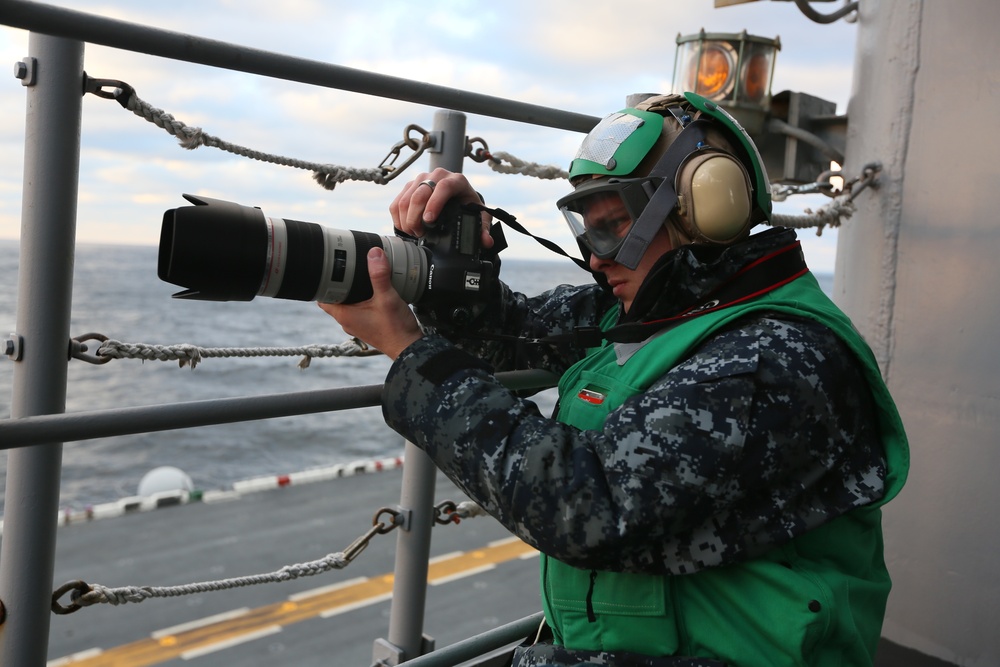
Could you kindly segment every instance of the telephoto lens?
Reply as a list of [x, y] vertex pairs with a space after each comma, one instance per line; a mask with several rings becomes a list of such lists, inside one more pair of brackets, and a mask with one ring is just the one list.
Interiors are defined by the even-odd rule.
[[372, 290], [367, 271], [367, 252], [374, 246], [386, 251], [392, 271], [392, 286], [409, 303], [417, 302], [424, 290], [429, 262], [427, 249], [402, 239], [358, 231], [331, 229], [314, 223], [268, 217], [260, 209], [220, 200], [186, 194], [184, 198], [195, 205], [168, 210], [164, 213], [158, 255], [158, 277], [162, 280], [188, 289], [172, 295], [177, 298], [219, 301], [248, 301], [257, 296], [335, 303], [355, 303], [371, 298]]
[[495, 279], [500, 263], [481, 258], [481, 219], [478, 212], [467, 210], [455, 201], [448, 202], [438, 219], [428, 224], [424, 238], [420, 240], [324, 227], [318, 224], [266, 216], [260, 209], [220, 200], [186, 194], [185, 198], [194, 205], [167, 210], [163, 215], [158, 258], [158, 278], [184, 288], [175, 298], [218, 301], [248, 301], [258, 296], [332, 303], [358, 303], [372, 297], [372, 288], [367, 269], [367, 253], [373, 246], [383, 248], [390, 265], [392, 286], [406, 302], [466, 306], [479, 300]]

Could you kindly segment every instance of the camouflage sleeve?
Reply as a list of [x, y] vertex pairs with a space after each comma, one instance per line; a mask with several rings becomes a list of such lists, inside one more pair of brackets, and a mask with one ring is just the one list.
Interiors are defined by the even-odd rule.
[[496, 290], [476, 311], [475, 317], [469, 325], [462, 327], [455, 325], [444, 308], [417, 307], [415, 311], [424, 329], [442, 335], [473, 356], [487, 360], [498, 372], [530, 368], [547, 370], [559, 374], [582, 357], [585, 351], [583, 346], [564, 343], [552, 344], [516, 342], [515, 338], [541, 338], [547, 336], [569, 334], [577, 327], [596, 327], [605, 313], [617, 304], [617, 300], [594, 283], [581, 286], [561, 285], [532, 298], [516, 292], [503, 283], [498, 283]]
[[715, 337], [643, 393], [633, 397], [609, 415], [602, 430], [582, 431], [541, 416], [531, 402], [520, 400], [497, 383], [488, 364], [459, 350], [440, 336], [428, 336], [406, 349], [389, 371], [382, 409], [389, 425], [422, 448], [453, 481], [515, 534], [545, 553], [578, 567], [603, 570], [681, 574], [744, 560], [881, 496], [884, 465], [874, 427], [873, 406], [868, 389], [846, 348], [824, 326], [762, 318]]

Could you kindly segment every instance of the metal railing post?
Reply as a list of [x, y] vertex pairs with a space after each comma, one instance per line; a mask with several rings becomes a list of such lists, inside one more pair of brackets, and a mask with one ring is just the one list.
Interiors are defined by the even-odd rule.
[[[410, 516], [408, 529], [398, 531], [393, 591], [388, 634], [388, 646], [381, 640], [375, 640], [374, 662], [389, 665], [395, 665], [417, 657], [433, 649], [433, 640], [425, 639], [423, 631], [431, 535], [434, 517], [433, 513], [436, 467], [427, 455], [410, 441], [405, 444], [405, 457], [400, 506]], [[465, 153], [466, 139], [465, 113], [440, 110], [435, 113], [433, 129], [435, 142], [430, 151], [430, 169], [441, 167], [461, 173]]]
[[[25, 63], [27, 95], [25, 156], [17, 315], [22, 354], [14, 369], [11, 414], [13, 418], [65, 412], [65, 404], [75, 242], [81, 128], [84, 43], [32, 32], [29, 39], [29, 58]], [[7, 615], [0, 628], [0, 664], [21, 667], [42, 667], [46, 664], [61, 470], [62, 443], [14, 449], [8, 453], [3, 540], [0, 552], [0, 597]]]

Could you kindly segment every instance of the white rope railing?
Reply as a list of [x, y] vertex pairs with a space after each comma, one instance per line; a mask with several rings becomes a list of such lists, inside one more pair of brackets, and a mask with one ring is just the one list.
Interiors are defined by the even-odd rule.
[[201, 128], [189, 126], [163, 110], [155, 107], [139, 98], [133, 91], [123, 106], [136, 115], [154, 124], [179, 139], [180, 144], [184, 149], [193, 150], [201, 146], [208, 146], [254, 160], [316, 172], [314, 178], [327, 189], [332, 189], [335, 185], [348, 180], [365, 181], [383, 185], [388, 181], [385, 170], [378, 168], [359, 168], [312, 162], [259, 151], [229, 142], [205, 132]]
[[825, 227], [837, 228], [842, 224], [842, 220], [851, 217], [856, 210], [851, 195], [847, 193], [836, 197], [826, 204], [815, 211], [807, 208], [802, 215], [773, 214], [769, 224], [776, 226], [789, 227], [798, 229], [817, 228], [816, 236], [821, 236], [822, 232]]
[[486, 161], [490, 168], [499, 173], [508, 174], [519, 174], [542, 179], [554, 180], [559, 179], [568, 179], [569, 173], [558, 166], [544, 165], [532, 162], [528, 162], [502, 151], [490, 152], [490, 156]]
[[[379, 168], [356, 168], [306, 161], [258, 151], [226, 141], [205, 132], [201, 128], [189, 126], [178, 120], [171, 114], [140, 99], [131, 86], [119, 81], [94, 80], [91, 91], [101, 96], [117, 100], [126, 109], [163, 129], [180, 140], [180, 146], [190, 150], [205, 145], [255, 160], [313, 171], [315, 180], [328, 189], [333, 189], [336, 184], [349, 180], [366, 181], [384, 185], [403, 169], [388, 167], [383, 163]], [[819, 236], [826, 227], [839, 227], [844, 219], [851, 217], [855, 211], [852, 201], [857, 192], [852, 195], [849, 187], [845, 187], [845, 193], [814, 212], [807, 208], [804, 215], [773, 214], [770, 224], [800, 229], [816, 227]], [[568, 179], [568, 172], [557, 166], [529, 162], [505, 152], [485, 149], [471, 155], [477, 161], [485, 161], [496, 173], [517, 174], [548, 180]], [[414, 148], [414, 154], [404, 162], [406, 167], [424, 147], [408, 137], [409, 127], [403, 141], [389, 155], [397, 154], [404, 147]], [[102, 92], [101, 87], [117, 85], [113, 93]], [[178, 357], [182, 366], [189, 362], [193, 367], [198, 360], [187, 361], [182, 357]], [[304, 362], [307, 367], [309, 357], [319, 355], [305, 354]], [[870, 164], [865, 170], [868, 176]]]
[[[80, 580], [69, 582], [53, 592], [53, 611], [58, 614], [70, 614], [82, 608], [96, 604], [109, 604], [116, 606], [128, 603], [139, 603], [154, 598], [168, 598], [208, 592], [214, 592], [270, 583], [281, 583], [345, 568], [364, 550], [374, 536], [387, 534], [403, 524], [403, 515], [399, 510], [383, 507], [376, 512], [371, 528], [343, 551], [328, 554], [320, 559], [285, 566], [276, 571], [216, 580], [169, 586], [132, 586], [110, 587], [99, 584], [89, 584]], [[485, 516], [486, 512], [477, 504], [468, 500], [457, 504], [450, 501], [444, 501], [435, 507], [435, 525], [458, 523], [462, 519]], [[64, 605], [59, 601], [66, 593], [70, 594], [70, 604]], [[379, 521], [384, 514], [390, 517], [388, 522]]]
[[104, 603], [116, 606], [127, 603], [139, 603], [152, 598], [176, 597], [193, 594], [226, 590], [269, 583], [277, 583], [291, 581], [299, 578], [318, 575], [326, 572], [345, 568], [350, 562], [343, 551], [326, 555], [320, 559], [299, 564], [287, 565], [274, 572], [257, 574], [220, 580], [193, 583], [167, 587], [139, 586], [109, 587], [99, 584], [90, 584], [90, 591], [73, 600], [82, 606]]
[[373, 356], [381, 353], [356, 339], [352, 339], [339, 344], [329, 345], [309, 345], [297, 347], [261, 347], [239, 348], [228, 347], [208, 348], [187, 344], [165, 345], [153, 345], [141, 343], [125, 343], [114, 340], [105, 340], [96, 352], [97, 358], [154, 360], [161, 361], [178, 361], [181, 367], [188, 365], [193, 369], [204, 359], [230, 357], [243, 358], [273, 356], [301, 356], [298, 366], [303, 369], [308, 368], [313, 358]]

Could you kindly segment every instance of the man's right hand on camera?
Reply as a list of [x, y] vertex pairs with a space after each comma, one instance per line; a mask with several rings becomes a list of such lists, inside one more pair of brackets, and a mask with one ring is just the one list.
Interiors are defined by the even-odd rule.
[[[413, 237], [420, 238], [425, 235], [425, 223], [436, 220], [449, 200], [457, 198], [460, 203], [481, 203], [480, 197], [464, 175], [438, 168], [431, 172], [420, 174], [412, 181], [406, 184], [403, 189], [392, 202], [389, 207], [394, 226], [398, 230]], [[493, 247], [493, 240], [488, 231], [492, 217], [487, 213], [483, 213], [482, 246], [487, 249]]]

